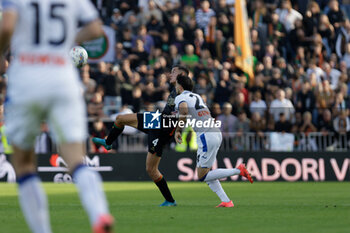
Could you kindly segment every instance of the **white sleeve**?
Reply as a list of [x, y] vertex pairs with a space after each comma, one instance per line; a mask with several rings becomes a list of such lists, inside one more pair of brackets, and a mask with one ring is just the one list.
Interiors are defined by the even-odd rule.
[[86, 24], [98, 19], [99, 16], [97, 11], [93, 4], [92, 4], [90, 0], [79, 0], [76, 6], [77, 6], [77, 13], [78, 21], [85, 25]]
[[176, 96], [174, 103], [175, 101], [175, 109], [178, 110], [179, 110], [179, 106], [182, 102], [186, 102], [184, 97], [180, 95]]

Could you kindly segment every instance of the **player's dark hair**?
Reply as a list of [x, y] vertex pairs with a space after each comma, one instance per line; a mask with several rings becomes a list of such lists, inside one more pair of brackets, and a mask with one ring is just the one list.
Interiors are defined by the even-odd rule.
[[180, 75], [177, 78], [177, 83], [182, 86], [184, 90], [192, 91], [194, 86], [193, 82], [192, 81], [188, 76]]
[[177, 68], [181, 71], [183, 71], [181, 72], [185, 74], [184, 75], [188, 76], [189, 75], [189, 71], [185, 66], [179, 65], [174, 65], [173, 68]]

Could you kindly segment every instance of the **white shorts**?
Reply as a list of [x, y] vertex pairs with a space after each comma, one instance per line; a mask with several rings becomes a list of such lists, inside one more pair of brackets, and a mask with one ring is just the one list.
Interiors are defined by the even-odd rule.
[[205, 132], [207, 133], [202, 133], [197, 139], [198, 148], [197, 153], [197, 167], [204, 168], [211, 168], [213, 165], [216, 159], [217, 153], [221, 145], [222, 141], [222, 136], [221, 132]]
[[82, 87], [76, 71], [70, 70], [60, 69], [43, 74], [38, 70], [30, 75], [26, 72], [20, 72], [12, 68], [9, 72], [9, 83], [7, 95], [7, 99], [5, 103], [5, 119], [6, 133], [10, 143], [22, 149], [29, 149], [33, 148], [36, 136], [40, 133], [40, 126], [42, 122], [47, 122], [55, 140], [58, 143], [70, 143], [83, 142], [87, 136], [87, 126], [85, 105], [82, 94]]

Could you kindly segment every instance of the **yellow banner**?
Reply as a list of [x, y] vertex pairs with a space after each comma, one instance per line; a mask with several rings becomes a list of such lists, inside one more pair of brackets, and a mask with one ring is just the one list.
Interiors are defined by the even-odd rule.
[[245, 0], [235, 0], [235, 17], [234, 36], [234, 40], [237, 51], [237, 55], [235, 59], [235, 63], [237, 67], [238, 67], [244, 72], [248, 74], [251, 82], [254, 77], [253, 66], [253, 60], [251, 44], [250, 32], [248, 26], [248, 20]]

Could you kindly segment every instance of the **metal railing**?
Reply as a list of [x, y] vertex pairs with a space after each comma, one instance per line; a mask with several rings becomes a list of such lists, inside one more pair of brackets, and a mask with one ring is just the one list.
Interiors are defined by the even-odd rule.
[[[273, 148], [273, 143], [280, 143], [281, 145], [282, 151], [345, 151], [350, 150], [350, 134], [340, 134], [332, 132], [322, 133], [324, 132], [299, 133], [291, 136], [291, 141], [287, 142], [276, 142], [276, 138], [272, 140], [272, 134], [277, 134], [274, 132], [267, 132], [259, 134], [251, 132], [245, 133], [223, 133], [223, 137], [222, 144], [219, 151], [280, 151]], [[131, 135], [123, 134], [118, 138], [117, 145], [117, 152], [147, 152], [147, 135], [143, 133], [137, 133]], [[50, 151], [46, 153], [57, 153], [57, 147], [53, 142]], [[40, 153], [45, 153], [37, 142], [36, 152]], [[289, 143], [290, 146], [288, 150], [284, 150], [288, 147], [282, 143]], [[277, 138], [282, 138], [283, 134], [279, 134]], [[0, 153], [2, 146], [0, 141], [0, 143]], [[40, 136], [36, 139], [39, 140]]]

